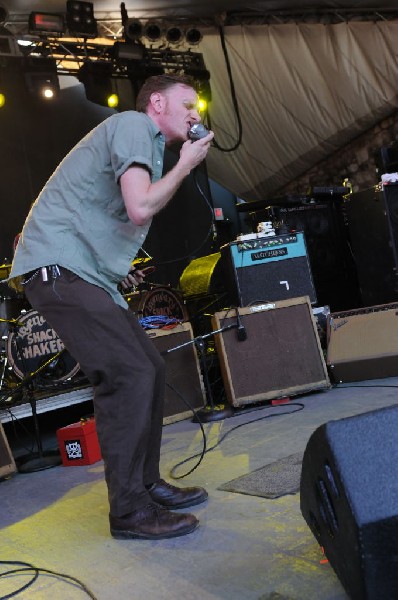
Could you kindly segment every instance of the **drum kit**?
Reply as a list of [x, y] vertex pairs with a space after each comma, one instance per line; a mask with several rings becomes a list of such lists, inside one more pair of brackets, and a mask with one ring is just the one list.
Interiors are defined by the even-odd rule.
[[[1, 264], [0, 269], [0, 402], [5, 399], [8, 406], [16, 401], [21, 402], [21, 394], [25, 389], [24, 383], [28, 380], [33, 383], [38, 389], [64, 387], [66, 382], [72, 381], [80, 370], [80, 366], [65, 349], [62, 341], [40, 313], [32, 308], [24, 294], [16, 292], [9, 287], [6, 281], [11, 271], [11, 264]], [[181, 293], [171, 287], [147, 282], [140, 291], [136, 291], [123, 295], [130, 308], [138, 318], [161, 315], [181, 321], [188, 321], [188, 313]]]
[[11, 270], [11, 265], [4, 264], [0, 266], [0, 401], [4, 401], [6, 406], [21, 400], [29, 383], [31, 388], [32, 380], [40, 388], [51, 386], [70, 380], [79, 370], [79, 365], [64, 348], [62, 341], [41, 315], [37, 311], [32, 309], [23, 293], [14, 292], [4, 280], [8, 277]]

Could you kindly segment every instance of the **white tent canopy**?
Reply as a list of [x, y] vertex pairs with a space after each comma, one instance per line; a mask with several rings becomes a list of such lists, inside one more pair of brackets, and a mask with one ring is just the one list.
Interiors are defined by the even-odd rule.
[[[218, 144], [228, 149], [237, 145], [239, 128], [218, 26], [212, 23], [222, 15], [226, 47], [242, 125], [242, 140], [236, 151], [224, 152], [212, 147], [208, 160], [209, 177], [248, 201], [268, 198], [299, 175], [398, 108], [398, 11], [395, 1], [386, 2], [307, 2], [298, 6], [296, 1], [260, 0], [244, 3], [232, 0], [205, 0], [188, 2], [181, 0], [133, 0], [125, 3], [129, 17], [197, 18], [202, 22], [203, 40], [194, 50], [203, 53], [206, 67], [210, 72], [213, 98], [209, 111]], [[376, 20], [335, 20], [331, 23], [302, 21], [260, 22], [270, 11], [312, 10], [316, 13], [326, 9], [338, 11], [365, 11], [368, 7], [379, 14]], [[23, 19], [31, 10], [65, 11], [65, 2], [57, 0], [0, 0], [12, 19]], [[120, 17], [120, 4], [110, 0], [97, 0], [94, 4], [95, 16]], [[241, 24], [227, 25], [233, 16], [237, 23]], [[384, 10], [389, 18], [379, 19]]]
[[[305, 24], [260, 25], [227, 27], [225, 36], [243, 129], [242, 143], [236, 151], [229, 153], [212, 150], [208, 160], [209, 175], [247, 201], [265, 198], [353, 138], [398, 108], [398, 22], [379, 21], [374, 23], [354, 22], [333, 25]], [[213, 101], [210, 109], [212, 125], [220, 145], [230, 148], [236, 142], [238, 128], [232, 102], [226, 67], [217, 31], [208, 31], [204, 37], [200, 47], [211, 75]]]

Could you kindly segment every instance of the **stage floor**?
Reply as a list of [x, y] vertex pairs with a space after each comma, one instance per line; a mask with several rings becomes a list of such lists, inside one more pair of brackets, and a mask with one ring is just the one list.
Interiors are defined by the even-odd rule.
[[[397, 404], [398, 377], [350, 384], [299, 397], [286, 404], [273, 407], [266, 405], [255, 411], [249, 407], [236, 416], [204, 425], [208, 448], [219, 445], [207, 453], [198, 467], [188, 476], [178, 481], [176, 485], [203, 485], [209, 493], [208, 503], [191, 509], [200, 519], [200, 527], [188, 536], [162, 541], [118, 541], [111, 538], [108, 526], [108, 504], [102, 462], [86, 466], [58, 467], [30, 474], [18, 473], [0, 482], [1, 559], [5, 561], [22, 561], [77, 578], [89, 588], [97, 600], [173, 600], [177, 598], [193, 600], [342, 600], [347, 597], [331, 566], [324, 560], [319, 547], [301, 514], [299, 493], [274, 500], [218, 490], [222, 484], [277, 460], [303, 451], [313, 431], [322, 423]], [[162, 475], [167, 479], [172, 468], [182, 460], [201, 452], [203, 443], [200, 427], [189, 419], [164, 426], [162, 453]], [[43, 572], [30, 588], [18, 595], [21, 600], [79, 600], [88, 596], [75, 585]], [[18, 425], [16, 434], [10, 421], [4, 425], [16, 457], [25, 451], [29, 443]], [[55, 412], [48, 423], [40, 415], [46, 448], [56, 447], [55, 428], [66, 423], [56, 422]], [[12, 575], [0, 580], [0, 596], [10, 594], [28, 581], [28, 577]], [[87, 402], [62, 411], [62, 421], [86, 415], [90, 408]], [[176, 476], [189, 471], [198, 460], [194, 459], [178, 467]], [[30, 419], [21, 421], [31, 430]], [[295, 413], [297, 402], [305, 406]]]

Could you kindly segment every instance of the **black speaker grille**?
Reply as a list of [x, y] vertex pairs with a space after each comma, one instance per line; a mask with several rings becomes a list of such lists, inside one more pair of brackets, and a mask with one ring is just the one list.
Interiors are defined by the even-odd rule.
[[247, 306], [261, 302], [275, 301], [304, 296], [309, 296], [312, 303], [316, 303], [316, 296], [307, 256], [303, 256], [290, 259], [260, 264], [236, 269], [236, 275], [238, 288], [240, 292], [240, 306]]

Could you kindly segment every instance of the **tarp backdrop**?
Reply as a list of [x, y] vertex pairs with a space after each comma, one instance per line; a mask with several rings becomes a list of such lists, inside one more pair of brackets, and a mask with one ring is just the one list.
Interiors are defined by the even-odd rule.
[[[398, 22], [352, 22], [333, 25], [311, 24], [292, 24], [227, 27], [225, 36], [242, 124], [243, 135], [240, 147], [234, 152], [228, 153], [212, 150], [208, 159], [208, 175], [247, 201], [269, 198], [280, 188], [398, 108]], [[232, 146], [237, 139], [237, 119], [234, 113], [226, 67], [217, 31], [206, 31], [199, 48], [203, 53], [206, 65], [210, 72], [213, 100], [210, 106], [211, 121], [218, 143], [226, 147]]]

